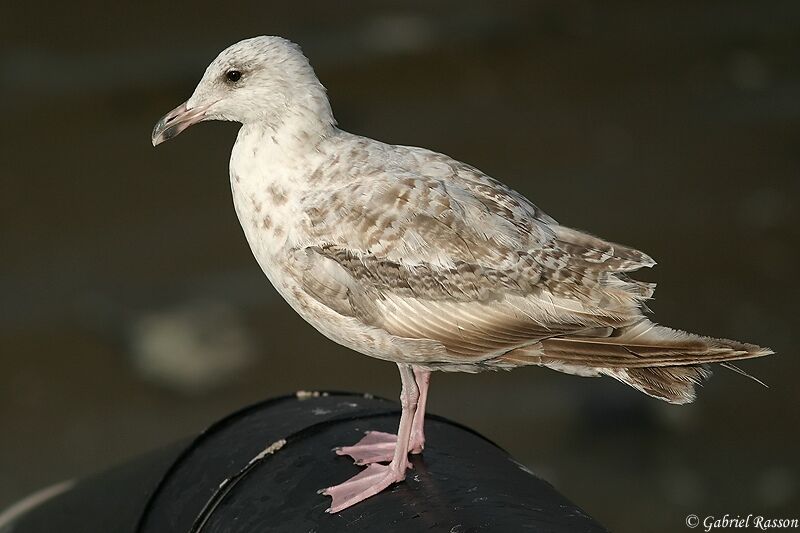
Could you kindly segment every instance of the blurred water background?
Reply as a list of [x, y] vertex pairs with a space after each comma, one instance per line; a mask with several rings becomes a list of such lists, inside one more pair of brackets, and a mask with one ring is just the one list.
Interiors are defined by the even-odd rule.
[[661, 324], [769, 345], [780, 355], [740, 365], [770, 384], [768, 389], [720, 368], [694, 405], [678, 407], [662, 404], [608, 379], [583, 379], [538, 368], [478, 375], [435, 374], [429, 410], [471, 426], [502, 446], [614, 531], [683, 531], [686, 514], [795, 516], [800, 508], [796, 375], [800, 365], [792, 339], [797, 329], [798, 199], [800, 195], [800, 4], [795, 1], [509, 2], [246, 2], [235, 5], [207, 1], [125, 4], [84, 0], [70, 3], [6, 3], [0, 23], [1, 175], [0, 220], [0, 507], [48, 483], [90, 473], [190, 434], [242, 405], [298, 389], [357, 390], [395, 398], [400, 388], [396, 368], [336, 346], [311, 329], [278, 297], [252, 258], [232, 209], [226, 166], [237, 126], [217, 123], [199, 126], [154, 151], [149, 132], [158, 117], [188, 97], [208, 62], [224, 47], [242, 38], [265, 33], [283, 35], [301, 44], [328, 90], [341, 127], [389, 142], [426, 146], [464, 160], [517, 188], [560, 222], [645, 250], [660, 264], [640, 277], [660, 284], [651, 306]]

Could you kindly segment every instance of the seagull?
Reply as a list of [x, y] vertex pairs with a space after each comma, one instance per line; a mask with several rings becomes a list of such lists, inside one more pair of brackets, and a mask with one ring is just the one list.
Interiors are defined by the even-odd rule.
[[299, 315], [330, 340], [368, 356], [397, 363], [401, 378], [401, 414], [397, 434], [369, 431], [358, 443], [335, 450], [367, 467], [351, 479], [320, 491], [333, 499], [327, 512], [336, 513], [403, 481], [410, 466], [408, 454], [423, 452], [426, 402], [431, 371], [477, 372], [536, 365], [579, 376], [608, 376], [660, 400], [680, 405], [695, 400], [695, 386], [710, 376], [709, 363], [719, 363], [742, 373], [731, 361], [770, 355], [770, 349], [730, 340], [705, 337], [658, 325], [644, 316], [655, 285], [630, 278], [629, 273], [656, 263], [645, 253], [560, 224], [519, 193], [472, 166], [425, 148], [387, 144], [338, 129], [326, 92], [299, 46], [279, 36], [258, 36], [230, 45], [211, 62], [190, 98], [158, 121], [151, 135], [154, 147], [201, 121], [216, 120], [241, 122], [228, 167], [235, 210], [256, 260], [277, 291]]

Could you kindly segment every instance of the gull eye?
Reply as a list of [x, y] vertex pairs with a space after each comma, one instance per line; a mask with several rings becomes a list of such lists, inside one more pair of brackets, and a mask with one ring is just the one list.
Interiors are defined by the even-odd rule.
[[236, 82], [240, 80], [242, 76], [242, 75], [241, 71], [237, 70], [230, 70], [226, 72], [225, 76], [228, 81], [232, 82]]

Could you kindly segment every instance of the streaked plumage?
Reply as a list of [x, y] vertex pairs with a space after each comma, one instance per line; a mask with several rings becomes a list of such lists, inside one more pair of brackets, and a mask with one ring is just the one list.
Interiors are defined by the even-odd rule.
[[[644, 253], [561, 225], [518, 193], [475, 168], [444, 155], [420, 148], [390, 145], [337, 129], [325, 92], [299, 48], [281, 38], [262, 37], [236, 43], [212, 62], [190, 100], [160, 121], [154, 132], [154, 144], [173, 136], [192, 123], [210, 118], [243, 122], [230, 161], [231, 184], [236, 211], [257, 261], [279, 292], [296, 311], [326, 336], [363, 354], [399, 363], [405, 387], [414, 385], [406, 364], [427, 376], [424, 370], [475, 371], [538, 365], [581, 376], [610, 376], [654, 397], [677, 404], [694, 400], [694, 386], [710, 375], [707, 364], [763, 356], [772, 352], [754, 345], [694, 335], [656, 325], [643, 316], [644, 302], [653, 295], [654, 285], [630, 279], [627, 274], [656, 263]], [[241, 72], [241, 82], [224, 79], [231, 68]], [[402, 469], [397, 454], [392, 463], [396, 477]]]
[[[310, 172], [324, 177], [297, 197], [298, 211], [304, 214], [289, 233], [284, 253], [291, 257], [288, 269], [305, 294], [339, 314], [398, 338], [433, 341], [422, 353], [392, 359], [440, 370], [472, 371], [536, 364], [581, 375], [608, 375], [661, 399], [680, 404], [693, 399], [693, 385], [711, 374], [698, 364], [766, 355], [768, 351], [752, 345], [701, 337], [654, 325], [642, 315], [642, 303], [653, 294], [654, 285], [628, 279], [626, 273], [656, 264], [646, 254], [558, 224], [524, 197], [476, 169], [441, 154], [418, 148], [388, 145], [360, 137], [338, 134], [321, 142], [321, 154], [343, 154], [347, 157], [327, 157]], [[646, 371], [646, 367], [687, 367], [679, 371]]]

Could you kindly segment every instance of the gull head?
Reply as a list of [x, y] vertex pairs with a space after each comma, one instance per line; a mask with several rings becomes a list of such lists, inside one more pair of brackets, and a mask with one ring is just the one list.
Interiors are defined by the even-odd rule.
[[281, 37], [261, 36], [244, 40], [232, 45], [220, 53], [208, 67], [190, 98], [160, 119], [152, 131], [152, 142], [154, 146], [173, 138], [192, 125], [202, 121], [213, 120], [233, 121], [245, 124], [261, 123], [266, 127], [277, 129], [288, 123], [307, 122], [306, 127], [331, 126], [334, 122], [325, 90], [317, 78], [307, 59], [297, 45]]

